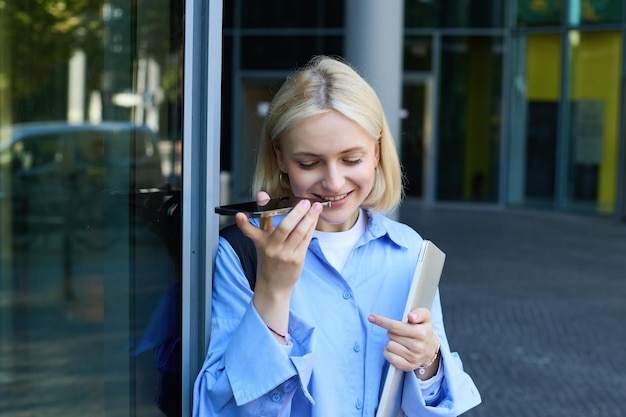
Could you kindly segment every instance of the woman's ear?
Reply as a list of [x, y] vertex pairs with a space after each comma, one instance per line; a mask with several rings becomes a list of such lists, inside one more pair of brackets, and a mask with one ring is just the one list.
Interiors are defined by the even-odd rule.
[[380, 141], [377, 141], [375, 147], [375, 159], [376, 163], [375, 166], [378, 166], [380, 162]]
[[277, 163], [277, 164], [281, 172], [286, 172], [286, 168], [285, 164], [283, 160], [283, 155], [280, 149], [280, 148], [279, 144], [275, 143], [272, 144]]

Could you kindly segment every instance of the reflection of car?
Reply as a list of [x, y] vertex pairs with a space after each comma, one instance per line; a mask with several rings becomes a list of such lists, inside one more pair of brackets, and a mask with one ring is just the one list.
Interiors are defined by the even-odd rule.
[[139, 188], [160, 186], [163, 182], [160, 157], [156, 135], [146, 127], [123, 122], [105, 122], [98, 124], [70, 124], [61, 122], [16, 125], [0, 132], [0, 173], [9, 175], [10, 181], [3, 180], [0, 194], [11, 199], [13, 218], [14, 232], [19, 233], [21, 229], [55, 227], [69, 223], [79, 227], [101, 226], [105, 206], [109, 192], [132, 192]]

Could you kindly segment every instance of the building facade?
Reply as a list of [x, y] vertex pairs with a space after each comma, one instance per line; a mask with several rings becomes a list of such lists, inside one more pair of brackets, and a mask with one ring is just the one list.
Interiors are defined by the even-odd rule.
[[88, 0], [81, 2], [45, 1], [0, 2], [0, 416], [37, 415], [190, 416], [192, 385], [210, 337], [210, 280], [220, 220], [212, 208], [220, 203], [247, 199], [260, 124], [272, 95], [291, 71], [317, 54], [342, 55], [379, 91], [396, 138], [407, 178], [406, 196], [429, 205], [446, 203], [528, 208], [626, 219], [625, 68], [626, 8], [621, 0], [455, 0], [437, 1], [319, 0], [311, 3], [282, 0]]
[[[400, 21], [378, 19], [368, 31], [379, 36], [402, 25], [400, 128], [395, 132], [407, 178], [407, 195], [429, 202], [461, 202], [530, 207], [624, 217], [623, 53], [624, 7], [621, 1], [429, 1], [405, 0]], [[233, 172], [233, 199], [249, 197], [248, 181], [254, 156], [254, 146], [264, 105], [286, 74], [316, 54], [334, 54], [346, 57], [373, 83], [398, 76], [392, 71], [370, 75], [369, 62], [362, 63], [350, 37], [363, 36], [349, 21], [356, 12], [362, 20], [368, 18], [367, 7], [375, 7], [376, 2], [361, 2], [351, 9], [351, 1], [320, 1], [304, 4], [280, 1], [251, 3], [240, 0], [225, 3], [224, 36], [224, 141], [223, 167]], [[365, 42], [371, 55], [384, 62], [387, 49]], [[394, 85], [393, 80], [378, 89], [383, 93]], [[396, 109], [389, 109], [388, 116], [393, 121]]]

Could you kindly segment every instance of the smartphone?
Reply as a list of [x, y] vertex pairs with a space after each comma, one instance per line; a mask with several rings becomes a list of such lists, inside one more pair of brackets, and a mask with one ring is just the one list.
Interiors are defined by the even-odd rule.
[[[287, 213], [292, 210], [297, 203], [305, 198], [300, 197], [286, 196], [288, 197], [277, 198], [268, 200], [266, 204], [259, 204], [254, 201], [220, 206], [215, 208], [215, 212], [218, 214], [227, 215], [234, 215], [239, 212], [243, 212], [250, 218], [270, 217]], [[332, 202], [313, 199], [309, 199], [312, 203], [319, 202], [325, 207], [330, 207]]]

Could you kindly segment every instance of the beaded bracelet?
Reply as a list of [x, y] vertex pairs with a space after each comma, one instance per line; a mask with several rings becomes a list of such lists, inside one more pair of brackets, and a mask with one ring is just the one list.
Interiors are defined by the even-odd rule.
[[440, 350], [440, 345], [439, 343], [435, 353], [433, 357], [426, 365], [420, 366], [417, 368], [420, 375], [424, 375], [425, 373], [425, 369], [431, 366], [439, 356]]
[[271, 332], [280, 337], [286, 340], [287, 340], [287, 338], [288, 334], [283, 334], [279, 333], [271, 327], [269, 326], [267, 326], [267, 327]]

